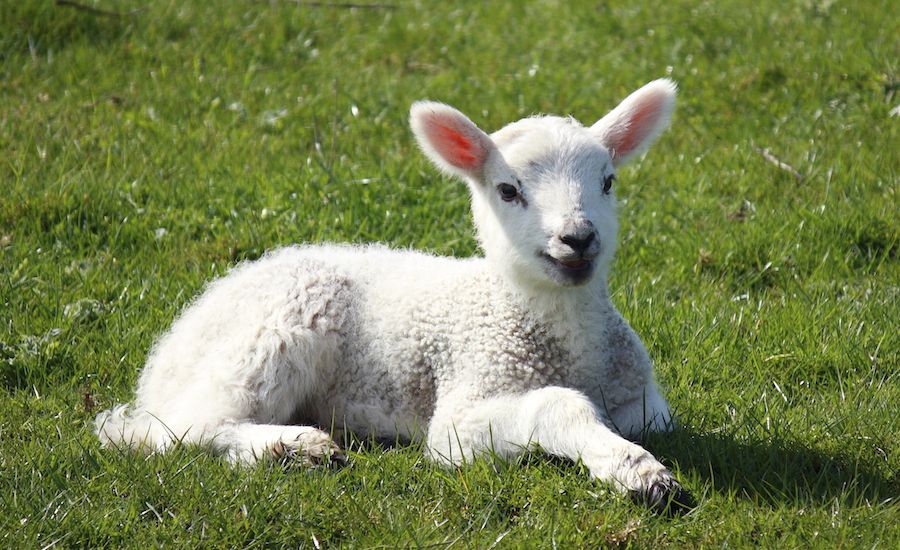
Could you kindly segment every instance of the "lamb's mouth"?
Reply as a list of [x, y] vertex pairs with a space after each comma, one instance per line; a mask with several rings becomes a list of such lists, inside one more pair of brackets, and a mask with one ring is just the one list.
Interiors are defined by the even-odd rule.
[[564, 284], [578, 285], [587, 281], [593, 273], [594, 267], [594, 263], [592, 259], [584, 258], [562, 259], [554, 257], [542, 251], [540, 255], [548, 265], [548, 270], [551, 276]]

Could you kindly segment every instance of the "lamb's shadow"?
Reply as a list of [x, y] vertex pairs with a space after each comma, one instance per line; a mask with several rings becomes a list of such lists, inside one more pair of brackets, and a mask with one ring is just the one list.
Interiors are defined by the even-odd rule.
[[762, 441], [742, 441], [726, 435], [704, 433], [682, 428], [668, 434], [653, 434], [645, 442], [645, 447], [665, 463], [675, 463], [681, 472], [697, 475], [718, 492], [733, 492], [751, 499], [772, 504], [826, 502], [838, 497], [848, 498], [853, 501], [865, 500], [874, 503], [900, 496], [900, 479], [895, 475], [887, 477], [872, 467], [871, 462], [856, 460], [844, 455], [829, 455], [794, 442], [775, 439]]
[[[686, 483], [694, 475], [719, 493], [734, 493], [750, 500], [772, 504], [802, 505], [808, 503], [823, 503], [839, 498], [855, 502], [866, 501], [873, 504], [900, 497], [900, 476], [884, 474], [872, 465], [887, 456], [889, 450], [874, 449], [871, 460], [857, 460], [842, 454], [827, 454], [794, 441], [775, 438], [753, 441], [725, 434], [705, 433], [686, 428], [680, 428], [670, 433], [649, 435], [641, 444], [665, 464], [676, 465]], [[416, 446], [421, 453], [421, 443], [412, 445], [409, 441], [357, 436], [348, 432], [343, 434], [343, 446], [351, 451], [386, 452]], [[552, 461], [562, 468], [572, 467], [568, 460], [540, 454], [527, 453], [517, 460], [522, 463]], [[702, 494], [694, 494], [697, 500], [702, 500]], [[695, 492], [702, 489], [688, 485]]]

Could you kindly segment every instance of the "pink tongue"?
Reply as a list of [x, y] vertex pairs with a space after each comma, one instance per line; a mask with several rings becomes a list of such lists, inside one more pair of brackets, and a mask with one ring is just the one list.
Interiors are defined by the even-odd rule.
[[574, 269], [578, 269], [582, 268], [586, 266], [588, 262], [582, 258], [581, 260], [565, 261], [559, 260], [559, 264], [567, 268]]

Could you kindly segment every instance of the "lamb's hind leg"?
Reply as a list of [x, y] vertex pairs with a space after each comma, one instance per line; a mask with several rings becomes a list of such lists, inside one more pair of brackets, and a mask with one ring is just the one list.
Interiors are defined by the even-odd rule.
[[[230, 379], [230, 384], [219, 381], [200, 384], [205, 392], [199, 389], [187, 390], [172, 398], [169, 406], [160, 408], [168, 412], [179, 411], [180, 422], [193, 421], [182, 441], [200, 443], [207, 445], [233, 463], [248, 465], [263, 459], [274, 459], [289, 463], [311, 466], [323, 464], [342, 465], [347, 460], [328, 433], [312, 426], [291, 424], [298, 408], [318, 390], [321, 384], [311, 373], [314, 369], [310, 364], [310, 348], [323, 347], [322, 341], [303, 347], [294, 340], [277, 333], [260, 338], [260, 349], [266, 349], [261, 361]], [[206, 397], [186, 407], [186, 400], [194, 401], [199, 393]], [[297, 353], [297, 347], [304, 349], [306, 353]]]
[[536, 446], [551, 454], [581, 461], [589, 470], [592, 477], [612, 483], [617, 489], [629, 492], [636, 499], [659, 511], [673, 511], [690, 507], [690, 497], [670, 472], [643, 448], [626, 440], [605, 425], [597, 409], [589, 399], [578, 391], [556, 387], [546, 387], [516, 396], [507, 396], [473, 402], [462, 399], [448, 399], [439, 404], [429, 428], [428, 445], [431, 456], [439, 461], [457, 464], [487, 450], [508, 458]]
[[341, 455], [327, 434], [310, 426], [291, 426], [297, 411], [308, 405], [327, 384], [334, 368], [344, 316], [350, 299], [348, 282], [338, 274], [295, 256], [295, 251], [287, 250], [243, 267], [213, 284], [181, 317], [155, 347], [141, 376], [134, 407], [119, 407], [97, 417], [98, 434], [104, 442], [163, 452], [174, 441], [209, 445], [234, 462], [249, 463], [271, 455], [304, 463], [315, 463], [327, 459], [340, 462]]

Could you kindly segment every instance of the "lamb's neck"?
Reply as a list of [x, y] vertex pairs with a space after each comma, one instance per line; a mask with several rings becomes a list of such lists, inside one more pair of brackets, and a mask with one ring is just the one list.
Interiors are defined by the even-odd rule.
[[521, 288], [517, 290], [523, 301], [525, 308], [536, 316], [552, 323], [581, 324], [580, 321], [588, 322], [607, 309], [609, 302], [606, 280], [599, 277], [586, 285], [570, 287], [561, 287]]

